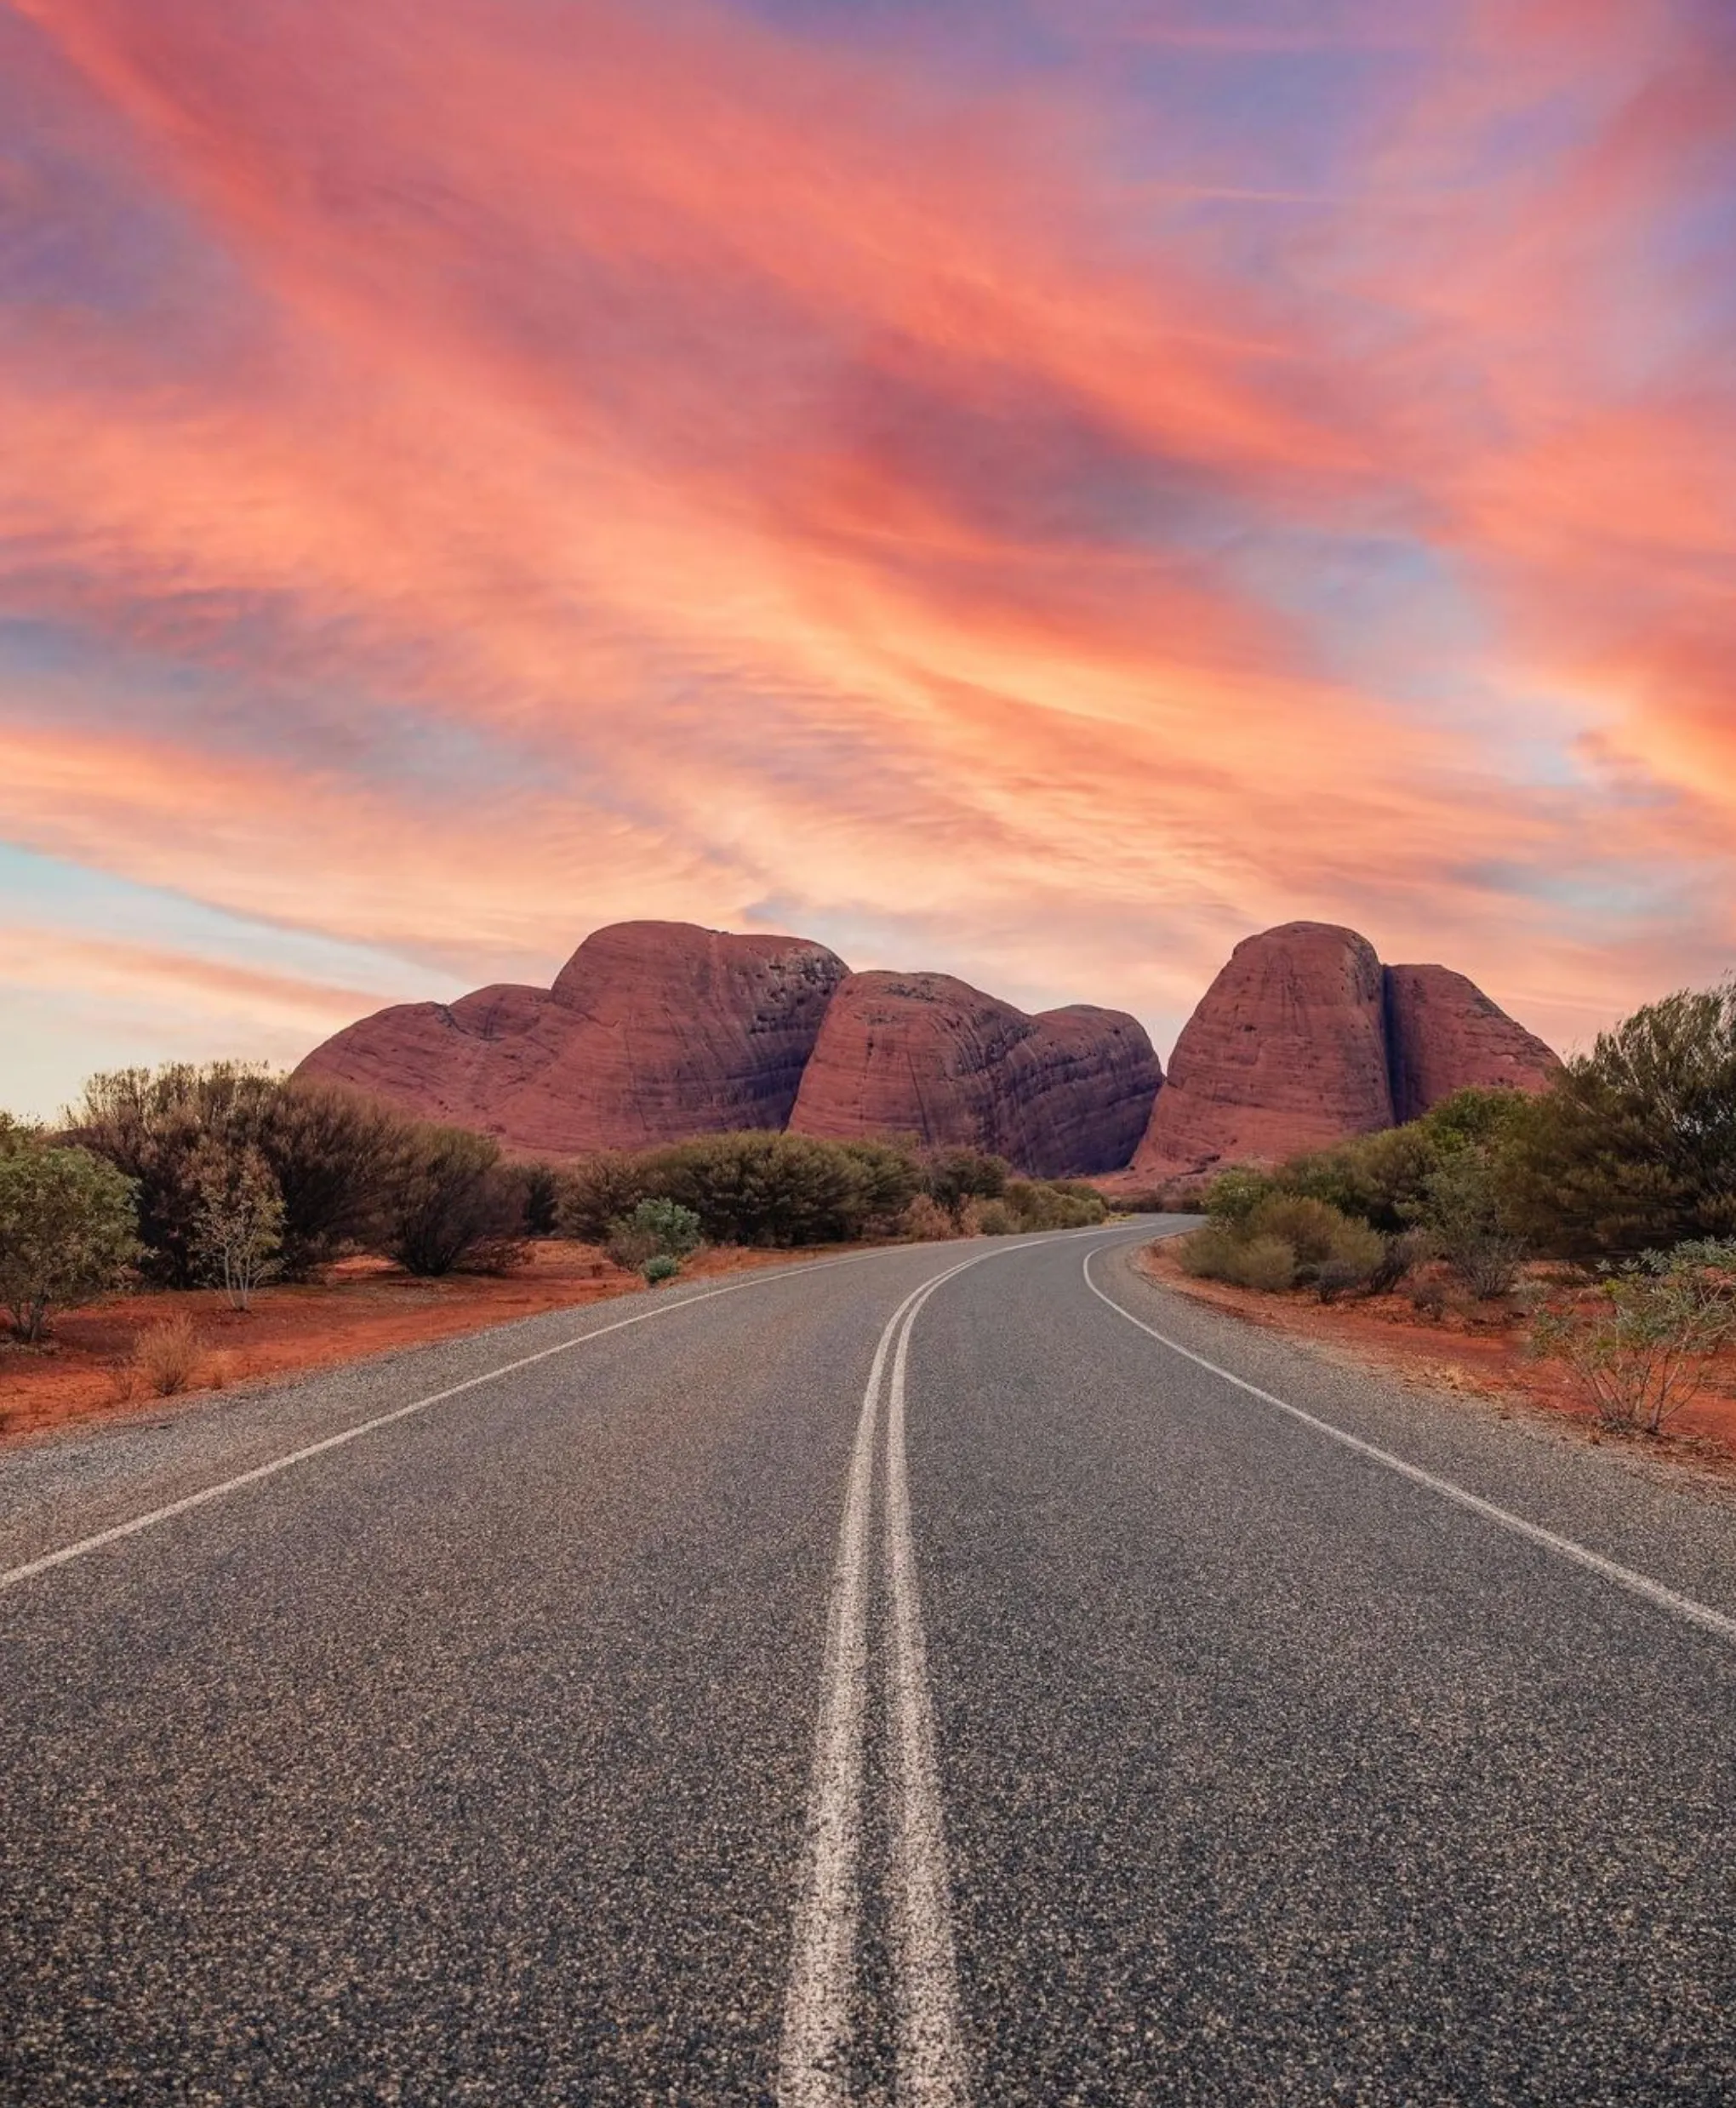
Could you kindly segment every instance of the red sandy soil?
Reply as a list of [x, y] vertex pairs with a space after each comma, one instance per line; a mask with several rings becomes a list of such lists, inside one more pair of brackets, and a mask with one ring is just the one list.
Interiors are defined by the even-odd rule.
[[1578, 1395], [1564, 1367], [1529, 1357], [1522, 1325], [1505, 1306], [1465, 1302], [1434, 1320], [1419, 1316], [1405, 1294], [1322, 1305], [1306, 1289], [1277, 1296], [1187, 1276], [1166, 1243], [1142, 1249], [1135, 1263], [1159, 1285], [1271, 1329], [1311, 1341], [1362, 1366], [1493, 1402], [1506, 1414], [1516, 1407], [1568, 1421], [1590, 1442], [1621, 1442], [1728, 1477], [1736, 1477], [1736, 1351], [1719, 1357], [1706, 1389], [1654, 1437], [1613, 1433], [1599, 1427], [1590, 1406]]
[[[58, 1317], [44, 1348], [0, 1344], [0, 1442], [68, 1423], [150, 1409], [159, 1414], [170, 1401], [140, 1394], [125, 1367], [139, 1334], [146, 1327], [183, 1314], [192, 1317], [206, 1352], [191, 1393], [286, 1376], [473, 1331], [536, 1313], [645, 1291], [638, 1276], [621, 1271], [595, 1246], [552, 1239], [533, 1246], [527, 1266], [501, 1277], [454, 1276], [420, 1280], [380, 1260], [355, 1260], [334, 1267], [323, 1283], [268, 1287], [256, 1292], [251, 1313], [233, 1311], [219, 1290], [163, 1291], [117, 1298]], [[722, 1248], [703, 1250], [683, 1265], [683, 1278], [710, 1277], [802, 1258], [801, 1253]]]

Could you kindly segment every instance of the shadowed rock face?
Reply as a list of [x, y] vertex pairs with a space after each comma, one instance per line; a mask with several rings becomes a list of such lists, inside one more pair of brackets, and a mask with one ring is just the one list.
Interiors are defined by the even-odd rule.
[[825, 947], [800, 939], [724, 934], [681, 923], [643, 922], [614, 925], [587, 938], [548, 991], [508, 985], [483, 989], [451, 1005], [397, 1005], [350, 1026], [308, 1056], [298, 1072], [349, 1083], [420, 1116], [481, 1128], [519, 1150], [560, 1154], [647, 1145], [703, 1132], [785, 1125], [831, 993], [848, 969]]
[[1437, 965], [1405, 965], [1386, 968], [1387, 1020], [1395, 1113], [1399, 1121], [1410, 1121], [1461, 1088], [1510, 1087], [1529, 1092], [1544, 1089], [1562, 1064], [1551, 1048], [1505, 1014], [1466, 977]]
[[1180, 1036], [1134, 1168], [1157, 1178], [1194, 1173], [1242, 1160], [1271, 1160], [1392, 1124], [1393, 1111], [1386, 1054], [1383, 970], [1372, 945], [1351, 929], [1298, 922], [1243, 940], [1212, 985]]
[[1364, 938], [1336, 926], [1298, 922], [1241, 943], [1184, 1030], [1133, 1168], [1160, 1179], [1202, 1173], [1236, 1162], [1273, 1162], [1413, 1117], [1464, 1087], [1544, 1088], [1559, 1062], [1550, 1049], [1502, 1012], [1465, 977], [1436, 966], [1384, 968]]
[[791, 1130], [835, 1140], [902, 1134], [930, 1145], [970, 1145], [1005, 1155], [1018, 1168], [1039, 1176], [1114, 1169], [1126, 1163], [1145, 1126], [1162, 1072], [1144, 1028], [1122, 1014], [1080, 1005], [1031, 1016], [946, 974], [873, 972], [850, 975], [833, 997], [791, 1117]]

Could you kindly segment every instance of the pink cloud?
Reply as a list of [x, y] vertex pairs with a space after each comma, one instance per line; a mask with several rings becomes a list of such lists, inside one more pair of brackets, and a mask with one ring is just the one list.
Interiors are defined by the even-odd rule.
[[[1079, 157], [1091, 108], [1009, 86], [962, 111], [883, 54], [804, 47], [721, 9], [646, 10], [584, 0], [548, 26], [469, 0], [242, 12], [209, 0], [14, 0], [80, 73], [129, 158], [191, 210], [257, 302], [208, 367], [146, 380], [98, 317], [23, 319], [0, 389], [0, 514], [17, 603], [131, 652], [196, 668], [232, 700], [214, 740], [149, 719], [58, 723], [48, 688], [7, 679], [16, 756], [0, 779], [0, 825], [12, 839], [239, 910], [448, 962], [548, 968], [591, 925], [628, 913], [745, 922], [761, 908], [872, 921], [1038, 997], [1123, 1001], [1172, 1020], [1247, 928], [1304, 912], [1362, 922], [1390, 956], [1447, 957], [1559, 1032], [1715, 957], [1732, 857], [1712, 819], [1735, 803], [1727, 387], [1693, 351], [1633, 349], [1619, 271], [1716, 153], [1736, 76], [1659, 0], [1439, 10], [1414, 94], [1271, 283], [1253, 283], [1161, 222], [1128, 223], [1122, 178]], [[1467, 583], [1479, 612], [1441, 683], [1551, 697], [1583, 780], [1535, 780], [1479, 728], [1351, 671], [1269, 572], [1397, 540]], [[269, 751], [285, 691], [311, 684], [383, 739], [404, 718], [515, 757], [515, 780], [437, 784]], [[1499, 127], [1566, 100], [1573, 120], [1535, 163], [1488, 155]], [[1647, 897], [1613, 931], [1595, 906], [1630, 879]], [[1166, 36], [1220, 35], [1191, 14]]]

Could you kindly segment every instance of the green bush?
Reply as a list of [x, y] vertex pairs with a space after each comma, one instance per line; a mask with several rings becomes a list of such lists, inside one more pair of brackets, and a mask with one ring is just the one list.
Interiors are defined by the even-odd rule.
[[29, 1139], [0, 1148], [0, 1301], [9, 1311], [16, 1335], [31, 1344], [43, 1338], [52, 1311], [90, 1301], [117, 1286], [138, 1250], [134, 1187], [111, 1164], [80, 1148], [54, 1147]]
[[500, 1272], [523, 1262], [522, 1209], [510, 1179], [500, 1175], [498, 1145], [492, 1139], [463, 1128], [420, 1123], [402, 1134], [386, 1171], [380, 1214], [380, 1249], [413, 1274], [434, 1277], [455, 1271]]
[[630, 1271], [645, 1268], [656, 1260], [671, 1260], [678, 1271], [680, 1260], [697, 1249], [701, 1241], [700, 1220], [694, 1211], [665, 1197], [649, 1197], [639, 1202], [630, 1214], [611, 1225], [606, 1248], [614, 1262]]
[[1508, 1229], [1497, 1168], [1492, 1158], [1482, 1150], [1468, 1148], [1442, 1161], [1430, 1179], [1422, 1206], [1422, 1222], [1436, 1248], [1461, 1281], [1482, 1300], [1493, 1300], [1510, 1294], [1528, 1251], [1524, 1242]]
[[556, 1214], [561, 1235], [592, 1244], [602, 1244], [608, 1237], [611, 1225], [628, 1215], [648, 1193], [646, 1180], [638, 1159], [621, 1153], [600, 1153], [564, 1170], [559, 1176]]
[[985, 1237], [997, 1237], [1017, 1233], [1022, 1225], [1011, 1206], [1004, 1199], [974, 1203], [966, 1210], [965, 1225], [968, 1233]]
[[1370, 1294], [1390, 1294], [1410, 1277], [1418, 1266], [1436, 1255], [1434, 1243], [1425, 1231], [1413, 1228], [1383, 1237], [1382, 1254], [1367, 1284]]
[[888, 1144], [871, 1141], [849, 1141], [837, 1145], [854, 1168], [856, 1184], [849, 1219], [854, 1225], [854, 1235], [863, 1237], [890, 1237], [896, 1234], [898, 1223], [912, 1200], [923, 1190], [922, 1167], [912, 1151]]
[[1077, 1181], [1008, 1179], [1002, 1197], [1018, 1230], [1026, 1232], [1093, 1227], [1108, 1219], [1108, 1204], [1095, 1190]]
[[1240, 1241], [1228, 1225], [1209, 1221], [1206, 1225], [1175, 1240], [1171, 1247], [1183, 1271], [1196, 1278], [1227, 1280]]
[[214, 1146], [234, 1156], [254, 1149], [267, 1165], [283, 1204], [279, 1263], [284, 1274], [299, 1279], [368, 1239], [380, 1205], [388, 1167], [408, 1124], [385, 1107], [341, 1088], [287, 1078], [246, 1064], [220, 1063], [114, 1071], [94, 1077], [66, 1117], [70, 1140], [107, 1160], [134, 1183], [138, 1193], [142, 1272], [166, 1286], [193, 1286], [204, 1269], [198, 1229], [203, 1204], [200, 1170]]
[[1605, 1425], [1655, 1433], [1700, 1392], [1710, 1378], [1709, 1357], [1736, 1337], [1736, 1244], [1701, 1241], [1667, 1252], [1647, 1253], [1601, 1283], [1593, 1308], [1540, 1312], [1531, 1324], [1531, 1346], [1539, 1356], [1562, 1361]]
[[1279, 1190], [1276, 1180], [1266, 1172], [1248, 1167], [1232, 1166], [1219, 1174], [1206, 1188], [1200, 1202], [1211, 1220], [1237, 1227], [1245, 1223], [1260, 1202]]
[[930, 1156], [922, 1168], [923, 1191], [957, 1221], [968, 1201], [999, 1199], [1005, 1192], [1010, 1168], [1003, 1158], [973, 1147], [959, 1146], [942, 1149]]
[[656, 1253], [645, 1261], [642, 1267], [643, 1277], [648, 1285], [654, 1287], [677, 1277], [681, 1271], [681, 1261], [671, 1253]]
[[765, 1129], [707, 1136], [649, 1153], [638, 1161], [648, 1191], [678, 1202], [698, 1215], [704, 1235], [711, 1243], [774, 1247], [853, 1241], [878, 1222], [889, 1195], [903, 1188], [890, 1152], [879, 1145], [845, 1145]]
[[1259, 1203], [1246, 1220], [1243, 1234], [1249, 1237], [1273, 1237], [1288, 1245], [1298, 1264], [1305, 1267], [1317, 1266], [1333, 1256], [1335, 1242], [1351, 1226], [1342, 1212], [1323, 1202], [1299, 1195], [1275, 1191]]
[[1254, 1236], [1239, 1233], [1227, 1224], [1210, 1223], [1178, 1241], [1174, 1248], [1183, 1271], [1196, 1277], [1213, 1279], [1268, 1293], [1279, 1293], [1293, 1287], [1298, 1269], [1295, 1250], [1282, 1239], [1269, 1235]]
[[1598, 1038], [1591, 1053], [1571, 1061], [1547, 1093], [1527, 1104], [1496, 1151], [1506, 1209], [1515, 1229], [1550, 1254], [1581, 1261], [1627, 1256], [1736, 1231], [1736, 981], [1710, 991], [1678, 993], [1642, 1009]]
[[520, 1192], [524, 1233], [532, 1237], [546, 1238], [557, 1234], [561, 1185], [560, 1174], [554, 1166], [543, 1163], [528, 1163], [515, 1166], [513, 1174]]
[[1298, 1259], [1293, 1247], [1281, 1237], [1259, 1233], [1236, 1243], [1230, 1270], [1223, 1277], [1237, 1285], [1266, 1293], [1282, 1293], [1294, 1286], [1298, 1271]]
[[1368, 1292], [1388, 1260], [1389, 1240], [1367, 1223], [1344, 1218], [1333, 1233], [1328, 1254], [1317, 1265], [1316, 1284], [1322, 1302], [1331, 1303], [1348, 1294]]

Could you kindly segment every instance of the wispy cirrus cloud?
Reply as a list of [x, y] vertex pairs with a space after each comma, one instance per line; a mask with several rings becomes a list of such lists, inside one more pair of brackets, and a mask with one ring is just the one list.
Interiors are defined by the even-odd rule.
[[[22, 261], [0, 311], [0, 700], [9, 839], [254, 917], [264, 951], [296, 928], [393, 949], [431, 974], [547, 971], [588, 927], [625, 913], [796, 921], [871, 963], [933, 960], [1031, 998], [1127, 1002], [1166, 1034], [1236, 934], [1297, 912], [1362, 921], [1390, 956], [1447, 956], [1562, 1037], [1730, 951], [1733, 507], [1718, 468], [1736, 419], [1717, 347], [1728, 301], [1702, 266], [1736, 213], [1736, 66], [1718, 16], [1685, 0], [1438, 1], [1391, 37], [1373, 14], [1262, 7], [970, 15], [952, 33], [994, 43], [993, 67], [936, 69], [932, 19], [863, 38], [818, 8], [404, 1], [239, 14], [211, 0], [13, 0], [0, 20], [20, 120], [0, 169], [0, 254]], [[1317, 38], [1374, 50], [1350, 99], [1298, 94]], [[1150, 58], [1114, 65], [1137, 14]], [[1305, 214], [1222, 213], [1286, 195]]]

